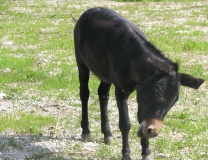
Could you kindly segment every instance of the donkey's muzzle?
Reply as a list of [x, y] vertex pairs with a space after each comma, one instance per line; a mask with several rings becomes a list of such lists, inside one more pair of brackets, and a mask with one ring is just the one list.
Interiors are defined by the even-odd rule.
[[159, 134], [161, 126], [162, 126], [162, 121], [158, 119], [146, 119], [148, 120], [143, 120], [138, 130], [138, 133], [137, 133], [139, 137], [144, 138], [151, 138], [155, 137]]

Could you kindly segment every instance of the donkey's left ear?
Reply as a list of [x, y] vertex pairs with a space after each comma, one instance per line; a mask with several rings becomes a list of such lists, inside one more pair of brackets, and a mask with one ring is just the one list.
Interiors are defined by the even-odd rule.
[[148, 57], [146, 60], [146, 66], [150, 69], [160, 71], [158, 72], [166, 74], [170, 73], [171, 69], [172, 69], [168, 64], [168, 63], [162, 61], [156, 58], [152, 57]]
[[183, 73], [179, 73], [181, 85], [196, 89], [198, 89], [204, 81], [204, 80], [200, 78], [196, 78], [190, 75]]

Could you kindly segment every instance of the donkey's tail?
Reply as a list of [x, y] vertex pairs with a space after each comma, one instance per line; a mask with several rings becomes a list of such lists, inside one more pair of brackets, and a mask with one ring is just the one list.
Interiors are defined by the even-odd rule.
[[76, 24], [77, 20], [71, 13], [71, 17]]

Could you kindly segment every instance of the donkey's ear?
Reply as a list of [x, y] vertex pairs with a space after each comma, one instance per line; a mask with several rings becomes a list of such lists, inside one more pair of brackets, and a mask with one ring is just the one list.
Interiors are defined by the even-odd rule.
[[159, 71], [161, 73], [166, 74], [170, 73], [171, 69], [172, 69], [168, 64], [168, 63], [162, 61], [156, 58], [150, 57], [148, 57], [146, 61], [146, 66], [150, 69]]
[[190, 75], [183, 73], [179, 73], [180, 77], [180, 79], [181, 85], [196, 89], [198, 89], [204, 81], [204, 80], [200, 78], [196, 78]]

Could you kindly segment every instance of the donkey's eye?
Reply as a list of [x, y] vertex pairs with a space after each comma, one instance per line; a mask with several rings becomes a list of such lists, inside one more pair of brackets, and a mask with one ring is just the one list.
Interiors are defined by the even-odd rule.
[[157, 101], [162, 102], [166, 101], [165, 100], [163, 95], [161, 91], [156, 89], [155, 92], [155, 96], [156, 94]]

